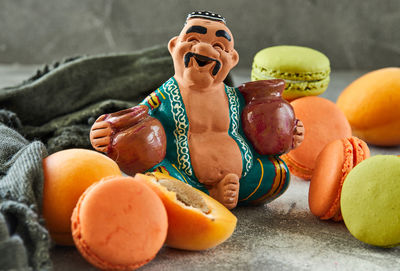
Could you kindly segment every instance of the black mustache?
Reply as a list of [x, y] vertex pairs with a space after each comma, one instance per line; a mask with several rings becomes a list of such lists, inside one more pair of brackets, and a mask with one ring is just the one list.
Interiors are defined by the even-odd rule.
[[205, 62], [210, 61], [215, 61], [216, 63], [216, 64], [213, 69], [212, 74], [214, 76], [218, 73], [221, 67], [221, 64], [219, 60], [215, 59], [202, 55], [190, 52], [188, 52], [184, 57], [184, 64], [186, 68], [187, 68], [191, 58], [194, 57], [195, 57], [200, 60]]

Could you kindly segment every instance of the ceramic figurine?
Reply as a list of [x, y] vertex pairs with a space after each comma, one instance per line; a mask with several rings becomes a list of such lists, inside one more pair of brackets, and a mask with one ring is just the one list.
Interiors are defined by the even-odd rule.
[[[278, 155], [298, 146], [303, 139], [303, 124], [295, 119], [292, 107], [279, 96], [282, 82], [258, 82], [248, 83], [236, 88], [225, 85], [223, 81], [230, 71], [239, 61], [238, 53], [234, 48], [234, 39], [222, 16], [209, 12], [191, 12], [180, 34], [170, 40], [168, 47], [174, 63], [175, 75], [151, 94], [139, 105], [131, 109], [107, 115], [100, 116], [93, 126], [90, 135], [92, 145], [96, 150], [104, 152], [118, 163], [125, 173], [132, 175], [138, 172], [151, 171], [158, 171], [168, 174], [209, 194], [231, 210], [238, 204], [255, 204], [270, 201], [280, 195], [286, 190], [290, 178], [288, 169]], [[259, 92], [260, 85], [267, 93], [267, 97]], [[265, 117], [264, 121], [253, 114], [260, 113]], [[267, 146], [268, 152], [264, 153], [263, 146]], [[250, 94], [255, 89], [257, 94]], [[242, 117], [243, 110], [247, 111]], [[247, 106], [245, 98], [249, 101]], [[261, 99], [262, 103], [256, 100]]]

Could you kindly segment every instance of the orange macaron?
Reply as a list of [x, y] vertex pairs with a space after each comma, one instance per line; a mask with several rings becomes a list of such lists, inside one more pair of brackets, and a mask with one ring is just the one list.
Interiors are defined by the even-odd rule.
[[164, 243], [166, 238], [168, 225], [166, 210], [160, 198], [148, 186], [134, 178], [121, 176], [102, 180], [89, 187], [81, 196], [71, 218], [73, 238], [76, 246], [84, 258], [96, 267], [105, 270], [132, 270], [138, 268], [153, 259]]
[[309, 207], [311, 212], [316, 216], [323, 220], [332, 219], [336, 221], [341, 221], [342, 217], [340, 209], [340, 197], [343, 184], [347, 175], [356, 165], [370, 156], [370, 152], [366, 143], [362, 140], [356, 137], [349, 137], [346, 138], [334, 140], [325, 147], [318, 156], [314, 172], [310, 182], [309, 193]]
[[352, 136], [350, 125], [342, 111], [332, 102], [325, 98], [313, 96], [304, 97], [294, 100], [291, 104], [295, 112], [296, 118], [300, 119], [303, 123], [305, 131], [304, 135], [304, 139], [300, 146], [281, 157], [286, 162], [291, 173], [303, 179], [310, 179], [314, 170], [317, 157], [323, 148], [329, 143], [334, 140]]

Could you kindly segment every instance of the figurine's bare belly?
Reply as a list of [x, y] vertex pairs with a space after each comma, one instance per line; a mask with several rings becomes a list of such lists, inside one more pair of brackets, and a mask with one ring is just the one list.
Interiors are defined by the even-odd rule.
[[218, 182], [228, 174], [233, 173], [240, 177], [242, 173], [242, 159], [240, 150], [236, 142], [225, 132], [217, 132], [189, 133], [189, 147], [193, 169], [196, 176], [203, 183], [212, 185]]
[[214, 185], [223, 179], [227, 174], [234, 173], [240, 177], [242, 173], [242, 159], [240, 149], [236, 142], [228, 133], [230, 124], [229, 107], [228, 99], [225, 92], [223, 83], [216, 88], [204, 92], [182, 88], [181, 89], [182, 96], [189, 122], [188, 136], [190, 157], [195, 176], [200, 182], [205, 184]]

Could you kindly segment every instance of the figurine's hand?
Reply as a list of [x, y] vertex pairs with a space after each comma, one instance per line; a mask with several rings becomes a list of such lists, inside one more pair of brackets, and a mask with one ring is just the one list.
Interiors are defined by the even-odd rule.
[[143, 105], [140, 105], [130, 108], [113, 113], [107, 115], [105, 120], [111, 124], [112, 129], [116, 132], [122, 131], [133, 126], [137, 124], [147, 117], [148, 115], [148, 110], [147, 106]]
[[98, 151], [106, 153], [108, 149], [108, 147], [111, 141], [111, 135], [113, 131], [111, 124], [107, 121], [105, 121], [107, 115], [101, 115], [95, 122], [91, 128], [90, 133], [90, 141], [94, 149]]
[[298, 147], [302, 142], [304, 139], [304, 126], [300, 119], [296, 119], [296, 123], [294, 131], [293, 144], [292, 149], [294, 149]]

